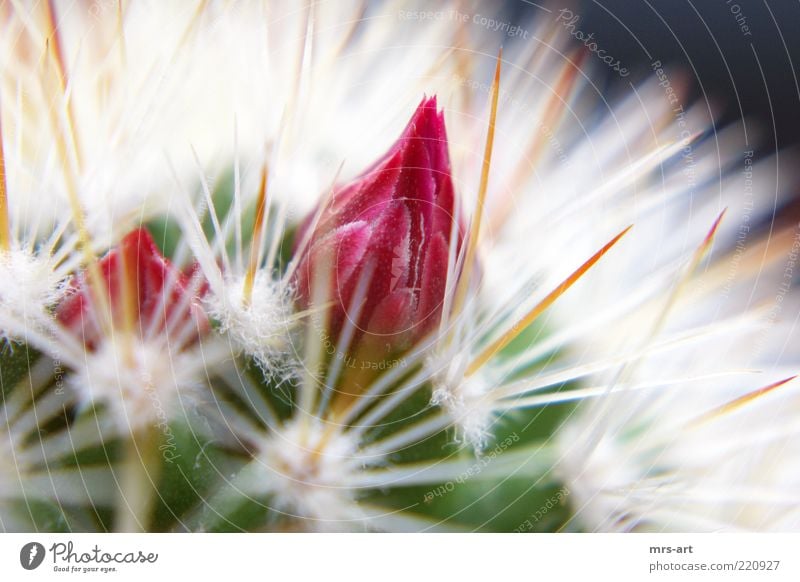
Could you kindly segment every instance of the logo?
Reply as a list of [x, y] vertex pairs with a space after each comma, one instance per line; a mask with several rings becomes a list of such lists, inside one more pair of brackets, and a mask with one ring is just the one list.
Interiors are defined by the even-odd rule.
[[43, 545], [37, 542], [29, 542], [23, 546], [20, 552], [20, 562], [23, 568], [27, 570], [33, 570], [40, 566], [45, 557], [45, 549]]

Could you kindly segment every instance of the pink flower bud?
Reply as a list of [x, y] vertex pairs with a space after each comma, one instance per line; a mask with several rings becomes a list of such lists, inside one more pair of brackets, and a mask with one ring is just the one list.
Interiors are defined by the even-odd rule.
[[[98, 263], [105, 288], [102, 292], [110, 308], [111, 325], [120, 330], [125, 323], [125, 284], [129, 285], [127, 292], [131, 293], [131, 306], [136, 333], [143, 334], [149, 332], [162, 333], [168, 330], [185, 341], [193, 341], [209, 327], [208, 320], [198, 301], [207, 290], [207, 284], [175, 268], [160, 252], [147, 230], [142, 228], [133, 231], [124, 237], [118, 247], [111, 249]], [[97, 291], [90, 288], [90, 275], [84, 271], [72, 280], [70, 291], [55, 311], [60, 324], [82, 340], [89, 349], [94, 349], [103, 336]]]
[[[334, 341], [349, 319], [357, 328], [350, 349], [363, 348], [365, 341], [378, 347], [387, 355], [407, 348], [439, 323], [448, 273], [449, 248], [453, 226], [458, 252], [463, 236], [454, 216], [454, 193], [443, 113], [437, 111], [436, 97], [423, 99], [401, 136], [385, 155], [358, 179], [336, 190], [321, 215], [298, 264], [296, 280], [300, 303], [305, 308], [310, 306], [315, 277], [329, 272], [332, 284], [329, 300], [334, 302], [330, 319], [329, 331]], [[305, 220], [298, 232], [295, 245], [301, 244], [314, 220], [315, 212]], [[359, 304], [359, 289], [366, 290]]]

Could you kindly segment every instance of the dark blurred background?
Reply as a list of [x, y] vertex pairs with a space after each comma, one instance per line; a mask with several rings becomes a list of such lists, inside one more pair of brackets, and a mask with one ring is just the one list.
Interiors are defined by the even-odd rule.
[[[766, 148], [795, 145], [800, 142], [800, 88], [798, 84], [800, 61], [800, 0], [565, 0], [538, 3], [555, 11], [567, 7], [581, 17], [579, 29], [594, 33], [599, 45], [632, 71], [626, 82], [652, 75], [650, 63], [657, 58], [667, 65], [685, 69], [691, 77], [694, 97], [703, 93], [720, 107], [717, 122], [721, 123], [741, 117], [740, 106], [745, 118], [763, 126]], [[508, 0], [506, 7], [510, 21], [523, 21], [527, 15], [547, 16], [526, 0]], [[620, 79], [610, 77], [608, 89], [613, 92]]]

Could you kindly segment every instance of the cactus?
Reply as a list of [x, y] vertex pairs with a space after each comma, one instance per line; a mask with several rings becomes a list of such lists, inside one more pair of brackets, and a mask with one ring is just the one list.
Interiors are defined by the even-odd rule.
[[[324, 3], [300, 10], [280, 2], [222, 3], [143, 2], [125, 8], [96, 3], [84, 14], [61, 15], [55, 3], [0, 8], [0, 188], [0, 384], [0, 527], [8, 531], [494, 531], [791, 530], [800, 527], [800, 426], [797, 422], [797, 295], [791, 285], [800, 245], [796, 224], [760, 230], [756, 221], [772, 212], [772, 194], [751, 190], [742, 206], [739, 173], [758, 184], [777, 179], [769, 157], [756, 158], [732, 139], [710, 140], [710, 120], [687, 102], [677, 117], [665, 73], [637, 88], [640, 100], [620, 102], [603, 115], [579, 80], [595, 63], [559, 57], [573, 45], [569, 34], [535, 45], [519, 32], [494, 59], [493, 38], [462, 19], [439, 32], [446, 37], [432, 48], [419, 21], [379, 3]], [[360, 10], [397, 20], [376, 37]], [[541, 20], [525, 24], [542, 34], [562, 24]], [[592, 115], [592, 133], [582, 134], [581, 116]], [[778, 172], [780, 193], [792, 185]]]

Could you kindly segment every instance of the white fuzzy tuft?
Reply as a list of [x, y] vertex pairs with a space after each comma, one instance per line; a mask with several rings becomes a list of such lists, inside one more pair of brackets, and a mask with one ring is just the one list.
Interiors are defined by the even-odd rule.
[[143, 342], [137, 339], [118, 336], [102, 342], [95, 351], [86, 353], [85, 365], [70, 377], [69, 384], [85, 403], [105, 404], [109, 407], [122, 433], [133, 432], [143, 428], [165, 426], [172, 416], [178, 395], [198, 385], [203, 364], [201, 353], [190, 351], [172, 352], [159, 342]]
[[306, 424], [301, 418], [267, 438], [262, 445], [259, 459], [268, 473], [265, 477], [267, 491], [276, 509], [303, 518], [305, 527], [314, 530], [340, 530], [344, 527], [349, 529], [345, 522], [352, 522], [351, 527], [364, 519], [355, 504], [355, 489], [348, 485], [363, 469], [364, 461], [357, 455], [358, 445], [353, 438], [338, 431], [331, 435], [326, 435], [326, 426], [320, 423]]
[[10, 312], [23, 317], [27, 314], [40, 313], [57, 302], [66, 290], [62, 279], [56, 272], [52, 261], [49, 255], [40, 255], [21, 249], [13, 249], [6, 252], [0, 252], [0, 308], [6, 313]]
[[278, 285], [265, 272], [256, 274], [250, 303], [244, 301], [244, 277], [231, 278], [225, 281], [222, 295], [212, 295], [206, 300], [207, 310], [210, 317], [219, 323], [221, 333], [226, 334], [238, 348], [253, 357], [263, 372], [269, 376], [285, 371], [286, 367], [285, 359], [290, 347], [290, 332], [292, 324], [292, 305], [288, 293], [281, 291]]
[[434, 371], [432, 403], [443, 407], [452, 418], [462, 440], [479, 450], [485, 447], [491, 435], [492, 410], [488, 393], [482, 379], [478, 377], [465, 377], [464, 371], [468, 363], [467, 354], [462, 353], [452, 357], [432, 356], [428, 362], [429, 368]]

